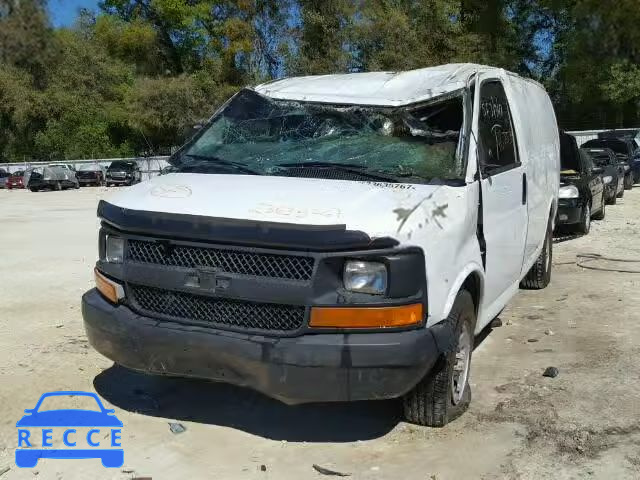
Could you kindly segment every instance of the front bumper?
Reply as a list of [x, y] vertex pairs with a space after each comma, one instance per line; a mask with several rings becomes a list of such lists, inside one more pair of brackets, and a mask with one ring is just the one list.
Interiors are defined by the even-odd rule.
[[556, 225], [571, 225], [579, 223], [581, 221], [583, 213], [583, 205], [579, 201], [579, 199], [562, 199], [559, 201]]
[[115, 178], [107, 177], [106, 179], [106, 183], [115, 184], [125, 184], [129, 185], [133, 182], [133, 178]]
[[619, 192], [619, 187], [617, 183], [611, 183], [605, 185], [605, 197], [607, 200], [611, 200], [616, 197]]
[[79, 184], [83, 185], [90, 184], [98, 184], [102, 182], [102, 179], [98, 178], [78, 178], [78, 180]]
[[138, 315], [124, 305], [115, 306], [108, 302], [95, 289], [85, 293], [81, 301], [85, 329], [90, 343], [99, 352], [111, 360], [128, 368], [148, 373], [209, 379], [251, 388], [289, 404], [317, 402], [366, 400], [396, 398], [408, 392], [423, 378], [451, 342], [452, 335], [442, 326], [401, 332], [310, 334], [287, 338], [239, 333], [166, 322]]

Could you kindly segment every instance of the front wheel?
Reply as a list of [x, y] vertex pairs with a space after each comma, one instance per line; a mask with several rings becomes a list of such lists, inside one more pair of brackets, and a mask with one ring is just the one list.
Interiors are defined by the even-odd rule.
[[454, 420], [467, 410], [471, 399], [469, 380], [472, 351], [474, 347], [474, 332], [476, 320], [475, 307], [470, 293], [465, 290], [461, 290], [456, 298], [455, 302], [443, 328], [449, 328], [452, 336], [449, 348], [441, 356], [433, 368], [403, 399], [404, 418], [409, 422], [430, 427], [442, 427]]
[[582, 215], [580, 223], [578, 224], [577, 231], [583, 235], [587, 235], [590, 231], [591, 219], [591, 208], [590, 203], [586, 203], [582, 210]]
[[626, 175], [624, 181], [624, 189], [627, 190], [631, 190], [633, 187], [633, 182], [632, 175], [630, 174], [628, 175]]

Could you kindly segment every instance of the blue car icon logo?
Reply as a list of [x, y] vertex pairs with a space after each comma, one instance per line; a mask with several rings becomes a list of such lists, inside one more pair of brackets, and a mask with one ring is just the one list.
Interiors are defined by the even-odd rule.
[[[25, 409], [25, 415], [15, 424], [18, 429], [18, 447], [15, 452], [16, 466], [24, 468], [30, 468], [35, 466], [40, 458], [77, 459], [100, 458], [103, 466], [113, 468], [121, 467], [124, 462], [124, 452], [120, 443], [122, 423], [114, 414], [114, 410], [105, 408], [96, 393], [78, 391], [44, 392], [33, 409]], [[93, 398], [98, 406], [98, 410], [70, 409], [42, 410], [42, 404], [47, 398], [60, 396]], [[44, 448], [53, 446], [52, 439], [53, 429], [48, 427], [62, 427], [55, 430], [62, 431], [61, 438], [67, 448]], [[104, 433], [107, 429], [111, 437], [109, 446], [118, 448], [104, 448]], [[86, 437], [82, 437], [74, 427], [89, 427]], [[74, 448], [85, 439], [88, 448]], [[41, 429], [41, 443], [38, 431], [33, 429]]]

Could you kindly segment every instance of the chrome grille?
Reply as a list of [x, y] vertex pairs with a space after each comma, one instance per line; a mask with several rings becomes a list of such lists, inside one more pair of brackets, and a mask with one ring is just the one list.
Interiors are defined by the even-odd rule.
[[213, 248], [197, 247], [178, 245], [170, 245], [166, 252], [164, 247], [160, 243], [141, 240], [128, 240], [128, 259], [134, 262], [191, 268], [204, 267], [218, 268], [221, 272], [253, 276], [306, 281], [311, 280], [314, 264], [314, 258], [308, 257], [242, 252]]
[[211, 327], [233, 327], [243, 329], [288, 332], [297, 330], [303, 326], [306, 307], [237, 301], [208, 297], [144, 286], [129, 284], [129, 291], [135, 308], [170, 319], [201, 323]]

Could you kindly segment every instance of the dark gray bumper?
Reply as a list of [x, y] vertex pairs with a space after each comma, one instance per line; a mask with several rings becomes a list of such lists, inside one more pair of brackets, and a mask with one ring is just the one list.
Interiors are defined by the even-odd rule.
[[113, 178], [107, 177], [105, 181], [106, 183], [115, 184], [126, 184], [128, 185], [134, 182], [132, 178]]
[[580, 223], [582, 218], [583, 212], [583, 205], [576, 200], [572, 200], [567, 202], [560, 202], [558, 207], [558, 211], [556, 221], [556, 225], [574, 225]]
[[304, 335], [292, 338], [277, 338], [236, 333], [159, 321], [138, 315], [125, 306], [112, 306], [94, 288], [82, 297], [82, 309], [86, 333], [91, 344], [97, 351], [120, 365], [148, 373], [201, 378], [224, 382], [251, 388], [290, 404], [316, 402], [386, 399], [401, 396], [414, 387], [434, 365], [440, 354], [437, 345], [448, 345], [448, 335], [439, 328], [437, 334], [428, 329], [384, 333], [322, 334]]

